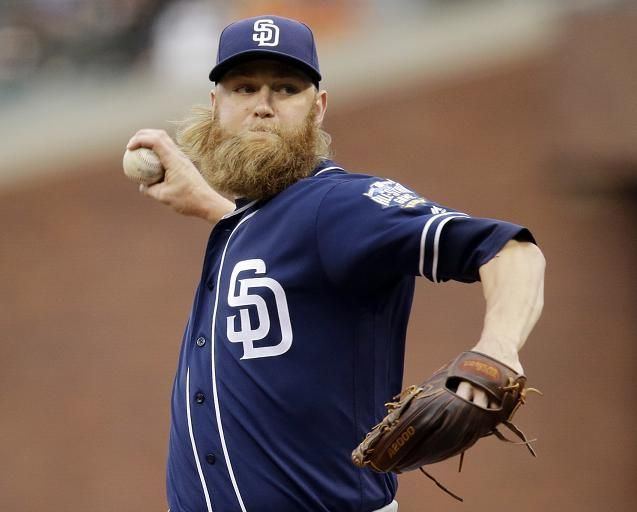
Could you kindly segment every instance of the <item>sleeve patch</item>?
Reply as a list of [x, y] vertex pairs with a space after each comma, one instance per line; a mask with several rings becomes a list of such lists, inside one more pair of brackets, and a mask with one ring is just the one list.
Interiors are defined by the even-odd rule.
[[397, 206], [403, 208], [412, 208], [426, 204], [428, 201], [414, 192], [400, 184], [392, 180], [376, 181], [370, 186], [367, 192], [362, 194], [383, 207]]

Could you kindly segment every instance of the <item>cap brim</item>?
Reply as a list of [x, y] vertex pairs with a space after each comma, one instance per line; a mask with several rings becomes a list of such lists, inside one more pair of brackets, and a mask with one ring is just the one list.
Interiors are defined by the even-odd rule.
[[254, 50], [254, 49], [235, 54], [217, 64], [212, 70], [209, 75], [209, 79], [217, 84], [226, 72], [228, 72], [232, 67], [255, 58], [271, 58], [288, 63], [307, 74], [311, 81], [317, 85], [322, 78], [318, 71], [301, 60], [279, 52], [269, 49]]

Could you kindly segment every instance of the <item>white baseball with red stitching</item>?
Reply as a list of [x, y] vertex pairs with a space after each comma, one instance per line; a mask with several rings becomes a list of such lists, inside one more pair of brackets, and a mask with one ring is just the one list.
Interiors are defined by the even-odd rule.
[[123, 159], [123, 166], [125, 175], [133, 181], [146, 185], [150, 185], [163, 180], [164, 174], [164, 169], [157, 154], [149, 148], [139, 148], [134, 150], [126, 150]]

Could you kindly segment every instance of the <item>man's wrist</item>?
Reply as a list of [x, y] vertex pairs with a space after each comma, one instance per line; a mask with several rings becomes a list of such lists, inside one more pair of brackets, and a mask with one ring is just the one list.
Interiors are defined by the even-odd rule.
[[517, 348], [517, 344], [512, 341], [504, 341], [493, 338], [481, 338], [480, 340], [471, 350], [482, 353], [493, 358], [510, 367], [519, 373], [523, 373], [523, 369], [519, 359]]
[[225, 215], [233, 211], [234, 209], [234, 204], [230, 201], [219, 194], [209, 187], [206, 189], [200, 189], [198, 196], [197, 201], [201, 206], [200, 210], [197, 215], [207, 221], [214, 225]]

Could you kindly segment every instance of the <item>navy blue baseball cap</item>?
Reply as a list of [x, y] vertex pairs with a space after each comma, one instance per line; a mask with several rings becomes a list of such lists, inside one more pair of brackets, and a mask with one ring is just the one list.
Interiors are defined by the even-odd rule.
[[298, 21], [273, 15], [264, 15], [237, 21], [227, 26], [220, 35], [216, 64], [210, 73], [209, 77], [212, 82], [219, 82], [225, 73], [232, 67], [242, 62], [255, 58], [271, 58], [284, 61], [305, 72], [316, 86], [321, 79], [317, 53], [313, 33], [307, 25]]

